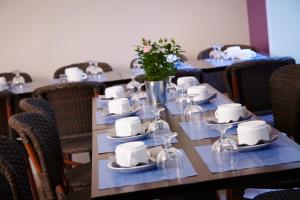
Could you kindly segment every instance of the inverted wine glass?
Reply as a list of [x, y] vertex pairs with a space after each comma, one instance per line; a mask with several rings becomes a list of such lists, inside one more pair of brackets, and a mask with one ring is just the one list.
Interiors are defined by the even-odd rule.
[[127, 84], [126, 88], [128, 92], [132, 95], [133, 93], [137, 92], [141, 84], [140, 82], [136, 81], [136, 78], [135, 80], [137, 70], [140, 70], [140, 65], [136, 62], [134, 62], [131, 69], [131, 81]]
[[94, 79], [95, 79], [99, 78], [102, 73], [103, 73], [103, 69], [102, 68], [98, 66], [98, 62], [96, 61], [88, 61], [89, 64], [87, 68], [86, 69], [86, 73]]
[[13, 72], [15, 75], [12, 80], [12, 85], [18, 87], [23, 88], [23, 87], [25, 83], [25, 79], [24, 77], [20, 75], [20, 71], [18, 70], [17, 70]]
[[138, 91], [133, 94], [131, 99], [132, 103], [132, 104], [135, 108], [136, 109], [143, 109], [143, 111], [146, 115], [146, 107], [148, 107], [148, 97], [146, 92], [142, 90], [142, 87], [146, 84], [142, 83], [144, 84], [140, 84], [138, 88]]
[[168, 96], [170, 100], [173, 100], [177, 98], [177, 86], [176, 84], [172, 82], [173, 78], [175, 78], [175, 76], [169, 76], [167, 84], [167, 88]]
[[154, 120], [152, 120], [148, 127], [148, 131], [150, 132], [152, 137], [154, 138], [157, 143], [162, 140], [162, 138], [161, 136], [167, 133], [171, 132], [170, 129], [170, 127], [168, 123], [160, 118], [160, 115], [161, 111], [166, 110], [162, 107], [158, 107], [158, 108], [154, 105], [153, 107], [152, 105], [152, 110], [155, 114], [155, 116], [156, 116]]
[[188, 84], [185, 84], [181, 85], [177, 85], [178, 87], [177, 86], [179, 93], [179, 95], [176, 99], [176, 106], [179, 113], [184, 113], [184, 111], [188, 105], [189, 103], [189, 98], [187, 94], [187, 89], [189, 86]]

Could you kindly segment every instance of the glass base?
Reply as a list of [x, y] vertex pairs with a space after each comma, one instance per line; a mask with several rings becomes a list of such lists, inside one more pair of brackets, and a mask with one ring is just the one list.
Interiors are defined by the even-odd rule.
[[227, 137], [223, 137], [225, 138], [221, 138], [216, 141], [212, 146], [212, 151], [214, 152], [231, 151], [236, 151], [238, 150], [238, 146], [237, 143], [233, 140]]

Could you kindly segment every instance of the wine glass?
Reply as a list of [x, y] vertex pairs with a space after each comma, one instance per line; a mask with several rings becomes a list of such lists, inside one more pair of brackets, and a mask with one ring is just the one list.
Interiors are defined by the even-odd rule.
[[203, 111], [202, 107], [196, 104], [195, 103], [193, 100], [193, 96], [189, 96], [188, 99], [188, 105], [184, 111], [184, 116], [188, 126], [190, 125], [194, 127], [195, 124], [197, 128], [200, 128], [201, 124], [203, 121]]
[[174, 139], [177, 135], [177, 133], [165, 132], [165, 133], [161, 135], [161, 136], [163, 140], [163, 149], [158, 153], [157, 158], [157, 164], [159, 168], [163, 171], [164, 176], [169, 177], [175, 174], [177, 176], [176, 177], [180, 178], [181, 177], [184, 165], [183, 159], [184, 157], [183, 153], [177, 149], [173, 147], [172, 148], [171, 141], [173, 137]]
[[151, 137], [153, 137], [154, 138], [156, 143], [158, 143], [162, 138], [161, 136], [164, 134], [171, 132], [170, 129], [170, 127], [168, 123], [160, 118], [160, 115], [161, 111], [166, 110], [162, 107], [156, 108], [156, 105], [152, 105], [152, 110], [155, 114], [156, 118], [152, 121], [151, 122], [148, 127], [148, 131], [151, 133]]
[[18, 70], [17, 70], [13, 72], [15, 75], [12, 80], [12, 85], [20, 88], [24, 88], [23, 87], [25, 83], [25, 79], [24, 77], [20, 75], [20, 71]]
[[132, 66], [131, 71], [131, 81], [127, 84], [126, 88], [128, 92], [132, 94], [138, 91], [139, 86], [140, 88], [141, 83], [135, 80], [136, 73], [140, 68], [140, 66], [137, 61], [135, 61]]
[[138, 109], [142, 108], [143, 109], [143, 113], [146, 114], [146, 108], [148, 104], [148, 97], [146, 92], [142, 90], [142, 88], [145, 84], [144, 83], [139, 85], [138, 90], [137, 92], [133, 94], [131, 99], [132, 101], [132, 105], [136, 108], [134, 109]]
[[173, 80], [172, 79], [176, 76], [169, 76], [167, 84], [167, 90], [169, 97], [170, 100], [173, 100], [177, 98], [177, 85], [171, 81]]
[[216, 44], [212, 46], [212, 50], [209, 55], [212, 58], [217, 61], [223, 62], [224, 58], [224, 54], [222, 50], [223, 45]]
[[222, 166], [227, 163], [228, 164], [232, 167], [234, 166], [235, 162], [235, 155], [238, 150], [238, 146], [236, 142], [232, 139], [226, 136], [226, 131], [233, 126], [229, 123], [208, 123], [209, 126], [214, 129], [218, 130], [221, 134], [219, 139], [213, 143], [212, 148], [213, 155], [213, 159], [219, 164]]
[[189, 103], [189, 99], [187, 93], [187, 88], [190, 86], [187, 84], [183, 84], [181, 85], [176, 85], [179, 87], [177, 87], [179, 91], [179, 95], [176, 99], [176, 103], [177, 109], [179, 113], [184, 113], [185, 108], [186, 108]]
[[100, 76], [103, 72], [103, 69], [102, 68], [98, 66], [98, 62], [96, 61], [88, 61], [89, 64], [87, 68], [86, 69], [86, 73], [94, 79], [95, 79], [99, 78], [99, 74]]

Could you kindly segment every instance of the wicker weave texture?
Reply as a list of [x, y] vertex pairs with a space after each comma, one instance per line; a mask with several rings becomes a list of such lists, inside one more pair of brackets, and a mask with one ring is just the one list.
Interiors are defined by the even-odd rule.
[[48, 86], [40, 88], [34, 91], [34, 95], [46, 99], [51, 105], [54, 111], [58, 129], [60, 136], [62, 139], [74, 136], [74, 135], [87, 133], [92, 131], [92, 98], [97, 94], [103, 94], [105, 88], [103, 84], [95, 82], [79, 82], [77, 83], [67, 83], [55, 85]]
[[286, 189], [288, 190], [283, 190], [271, 192], [269, 192], [259, 195], [253, 199], [256, 200], [299, 200], [300, 198], [300, 190], [298, 189]]
[[[77, 67], [84, 71], [85, 72], [87, 67], [89, 66], [89, 63], [87, 62], [83, 63], [77, 63], [62, 67], [58, 69], [54, 72], [54, 78], [57, 79], [59, 78], [59, 74], [63, 74], [65, 73], [65, 69], [68, 68], [73, 67]], [[112, 67], [107, 63], [102, 62], [98, 62], [98, 66], [101, 67], [104, 72], [113, 71]]]
[[21, 147], [13, 140], [3, 136], [0, 136], [0, 186], [1, 184], [0, 191], [0, 199], [30, 200], [33, 199], [30, 184], [29, 178], [27, 172], [27, 166], [25, 153]]
[[295, 59], [288, 57], [284, 57], [282, 58], [273, 58], [260, 60], [248, 61], [237, 63], [230, 66], [225, 70], [226, 80], [230, 97], [236, 96], [233, 90], [232, 79], [237, 78], [237, 86], [239, 95], [239, 99], [234, 99], [247, 107], [250, 111], [255, 112], [267, 110], [271, 110], [270, 89], [269, 80], [273, 72], [277, 69], [283, 66], [295, 63]]
[[283, 67], [274, 72], [270, 80], [271, 95], [273, 114], [274, 115], [275, 127], [291, 136], [293, 136], [296, 141], [300, 143], [300, 86], [300, 64], [296, 65], [291, 65]]
[[48, 125], [52, 123], [49, 117], [45, 115], [38, 113], [21, 113], [10, 117], [9, 122], [10, 126], [16, 130], [22, 139], [23, 143], [32, 143], [41, 165], [42, 171], [40, 175], [41, 182], [45, 196], [49, 199], [57, 199], [55, 188], [58, 185], [63, 183], [62, 177], [63, 173], [63, 161], [62, 152], [57, 132], [53, 126]]
[[8, 136], [9, 134], [8, 117], [8, 113], [7, 106], [8, 106], [12, 109], [12, 113], [14, 113], [15, 108], [14, 99], [14, 95], [13, 93], [1, 91], [0, 94], [0, 135], [4, 135]]

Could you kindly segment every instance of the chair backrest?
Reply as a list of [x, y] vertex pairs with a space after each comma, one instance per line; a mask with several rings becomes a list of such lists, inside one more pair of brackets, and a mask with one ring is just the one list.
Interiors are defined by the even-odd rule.
[[55, 127], [51, 125], [51, 121], [49, 117], [43, 114], [39, 113], [21, 113], [13, 116], [9, 119], [9, 123], [12, 128], [14, 128], [22, 139], [22, 141], [35, 167], [40, 179], [44, 194], [47, 199], [57, 199], [56, 190], [58, 186], [64, 189], [64, 181], [63, 160], [62, 151], [59, 139], [59, 136]]
[[291, 136], [300, 144], [300, 86], [300, 64], [295, 64], [293, 65], [289, 65], [281, 68], [275, 71], [271, 77], [270, 82], [271, 95], [272, 107], [274, 117], [275, 127], [281, 131], [286, 133]]
[[[255, 51], [257, 50], [253, 47], [249, 45], [239, 44], [227, 44], [229, 45], [224, 45], [221, 50], [223, 51], [227, 49], [228, 47], [235, 46], [240, 46], [241, 49], [250, 49], [254, 51]], [[198, 56], [197, 57], [198, 60], [203, 59], [209, 58], [209, 55], [212, 50], [212, 47], [205, 49], [199, 52]]]
[[[54, 72], [54, 78], [57, 79], [59, 78], [59, 74], [63, 74], [65, 73], [65, 69], [68, 68], [73, 67], [77, 67], [81, 69], [85, 72], [86, 68], [90, 65], [89, 64], [88, 62], [83, 62], [85, 63], [77, 63], [66, 66], [64, 66], [58, 69]], [[98, 66], [102, 68], [103, 72], [106, 72], [113, 71], [112, 67], [107, 63], [102, 62], [98, 62]]]
[[[5, 73], [0, 73], [0, 77], [2, 77], [2, 76], [6, 78], [6, 81], [12, 81], [12, 79], [13, 79], [15, 75], [14, 73], [7, 72]], [[20, 73], [20, 75], [24, 77], [26, 83], [28, 82], [32, 82], [32, 79], [30, 75], [26, 73]]]
[[53, 121], [53, 125], [57, 126], [56, 125], [56, 123], [55, 114], [53, 108], [52, 108], [50, 103], [44, 99], [40, 98], [36, 98], [35, 97], [31, 98], [27, 98], [23, 99], [19, 102], [19, 106], [22, 111], [27, 112], [32, 112], [44, 114], [48, 116]]
[[273, 58], [258, 60], [246, 61], [238, 63], [233, 64], [225, 69], [225, 79], [230, 99], [231, 97], [235, 102], [239, 102], [248, 108], [250, 111], [258, 113], [261, 112], [267, 112], [271, 111], [270, 89], [269, 84], [269, 80], [273, 72], [277, 69], [281, 67], [286, 65], [295, 63], [295, 59], [288, 57], [281, 58]]
[[[175, 84], [177, 83], [177, 79], [180, 77], [189, 76], [193, 76], [200, 82], [198, 83], [203, 83], [203, 74], [202, 70], [198, 68], [193, 68], [195, 69], [187, 69], [177, 70], [175, 76], [172, 80]], [[136, 77], [136, 80], [140, 82], [144, 82], [145, 78], [145, 75], [140, 75]]]
[[11, 130], [8, 125], [8, 118], [15, 112], [14, 99], [14, 94], [10, 92], [0, 91], [0, 134], [5, 135], [12, 137], [11, 132]]
[[75, 134], [80, 134], [90, 132], [92, 131], [92, 98], [99, 94], [103, 94], [105, 86], [103, 84], [96, 82], [76, 82], [72, 83], [67, 83], [52, 85], [36, 89], [33, 95], [38, 97], [43, 98], [49, 102], [54, 111], [57, 126], [61, 139], [66, 138]]
[[0, 136], [0, 199], [28, 200], [34, 199], [33, 194], [31, 188], [31, 184], [29, 176], [30, 170], [27, 158], [25, 153], [23, 150], [15, 141], [4, 136]]

